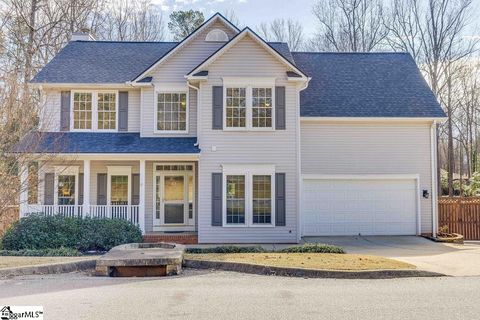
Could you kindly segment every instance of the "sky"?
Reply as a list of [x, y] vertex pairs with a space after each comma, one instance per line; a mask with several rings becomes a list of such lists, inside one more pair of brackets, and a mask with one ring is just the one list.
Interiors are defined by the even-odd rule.
[[[315, 33], [316, 23], [312, 11], [312, 7], [316, 0], [152, 0], [152, 2], [160, 7], [164, 13], [165, 20], [168, 21], [168, 17], [173, 10], [185, 10], [192, 9], [202, 11], [206, 19], [217, 12], [224, 13], [232, 10], [240, 21], [240, 27], [248, 26], [254, 29], [262, 22], [269, 22], [277, 18], [291, 18], [298, 21], [303, 25], [304, 33], [308, 38]], [[474, 0], [472, 9], [476, 13], [473, 14], [474, 20], [471, 29], [466, 32], [466, 36], [479, 36], [478, 32], [480, 24], [480, 0]]]
[[247, 26], [254, 28], [262, 22], [269, 22], [277, 18], [292, 18], [301, 22], [303, 26], [305, 34], [310, 35], [314, 33], [315, 29], [315, 23], [313, 18], [312, 7], [314, 0], [153, 0], [152, 2], [160, 6], [168, 21], [169, 14], [174, 10], [181, 10], [192, 9], [202, 11], [206, 19], [217, 12], [224, 13], [227, 11], [233, 11], [238, 18], [242, 26]]

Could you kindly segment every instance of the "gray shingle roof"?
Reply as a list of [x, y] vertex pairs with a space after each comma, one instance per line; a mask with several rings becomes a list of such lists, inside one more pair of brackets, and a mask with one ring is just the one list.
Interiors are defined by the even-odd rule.
[[120, 42], [98, 41], [71, 41], [33, 78], [32, 82], [37, 83], [47, 82], [50, 83], [122, 83], [132, 80], [175, 46], [177, 42]]
[[445, 114], [425, 81], [411, 56], [406, 53], [307, 53], [293, 52], [292, 54], [298, 67], [303, 70], [312, 77], [307, 89], [301, 92], [301, 116], [309, 117], [445, 117]]
[[133, 154], [172, 153], [199, 153], [200, 149], [195, 145], [196, 141], [196, 137], [186, 137], [182, 138], [174, 137], [164, 137], [160, 138], [152, 137], [140, 137], [140, 133], [104, 133], [82, 132], [34, 132], [25, 137], [13, 148], [13, 152], [20, 153], [113, 153]]
[[[33, 83], [123, 83], [133, 80], [177, 45], [179, 42], [122, 42], [100, 41], [71, 41], [30, 81]], [[286, 43], [269, 43], [273, 48], [290, 60], [293, 59]]]

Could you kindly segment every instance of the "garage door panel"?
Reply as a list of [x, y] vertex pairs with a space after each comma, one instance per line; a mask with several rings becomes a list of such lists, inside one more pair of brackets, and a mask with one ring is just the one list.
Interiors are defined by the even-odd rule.
[[400, 180], [396, 179], [386, 180], [330, 180], [320, 179], [312, 180], [304, 180], [302, 192], [302, 211], [303, 231], [304, 235], [355, 235], [359, 234], [370, 235], [389, 235], [416, 234], [416, 187], [415, 180]]

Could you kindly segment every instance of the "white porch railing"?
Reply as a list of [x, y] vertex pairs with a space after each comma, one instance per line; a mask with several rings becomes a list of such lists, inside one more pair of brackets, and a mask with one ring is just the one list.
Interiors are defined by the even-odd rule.
[[139, 224], [139, 205], [90, 205], [88, 212], [84, 213], [83, 206], [79, 205], [29, 205], [27, 215], [31, 213], [40, 213], [48, 216], [57, 215], [68, 217], [87, 217], [96, 218], [117, 219], [121, 219], [129, 221], [134, 224]]
[[26, 215], [33, 213], [38, 213], [43, 214], [49, 216], [55, 215], [59, 215], [67, 217], [83, 217], [83, 206], [75, 205], [28, 205], [28, 212]]
[[139, 224], [139, 205], [90, 205], [89, 214], [88, 212], [87, 216], [98, 218], [121, 219], [127, 220], [134, 224]]

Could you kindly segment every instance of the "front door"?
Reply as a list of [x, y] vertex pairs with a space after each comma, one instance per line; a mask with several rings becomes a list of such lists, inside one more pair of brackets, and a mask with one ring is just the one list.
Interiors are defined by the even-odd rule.
[[164, 224], [184, 224], [186, 219], [185, 218], [185, 175], [163, 175], [163, 181], [162, 183], [163, 187], [161, 207], [161, 214], [162, 218]]
[[[163, 230], [187, 230], [190, 226], [194, 227], [193, 212], [193, 171], [186, 170], [191, 167], [172, 167], [177, 170], [167, 171], [173, 166], [158, 166], [163, 171], [157, 171], [155, 175], [155, 204], [154, 229]], [[181, 171], [177, 169], [185, 169]]]

